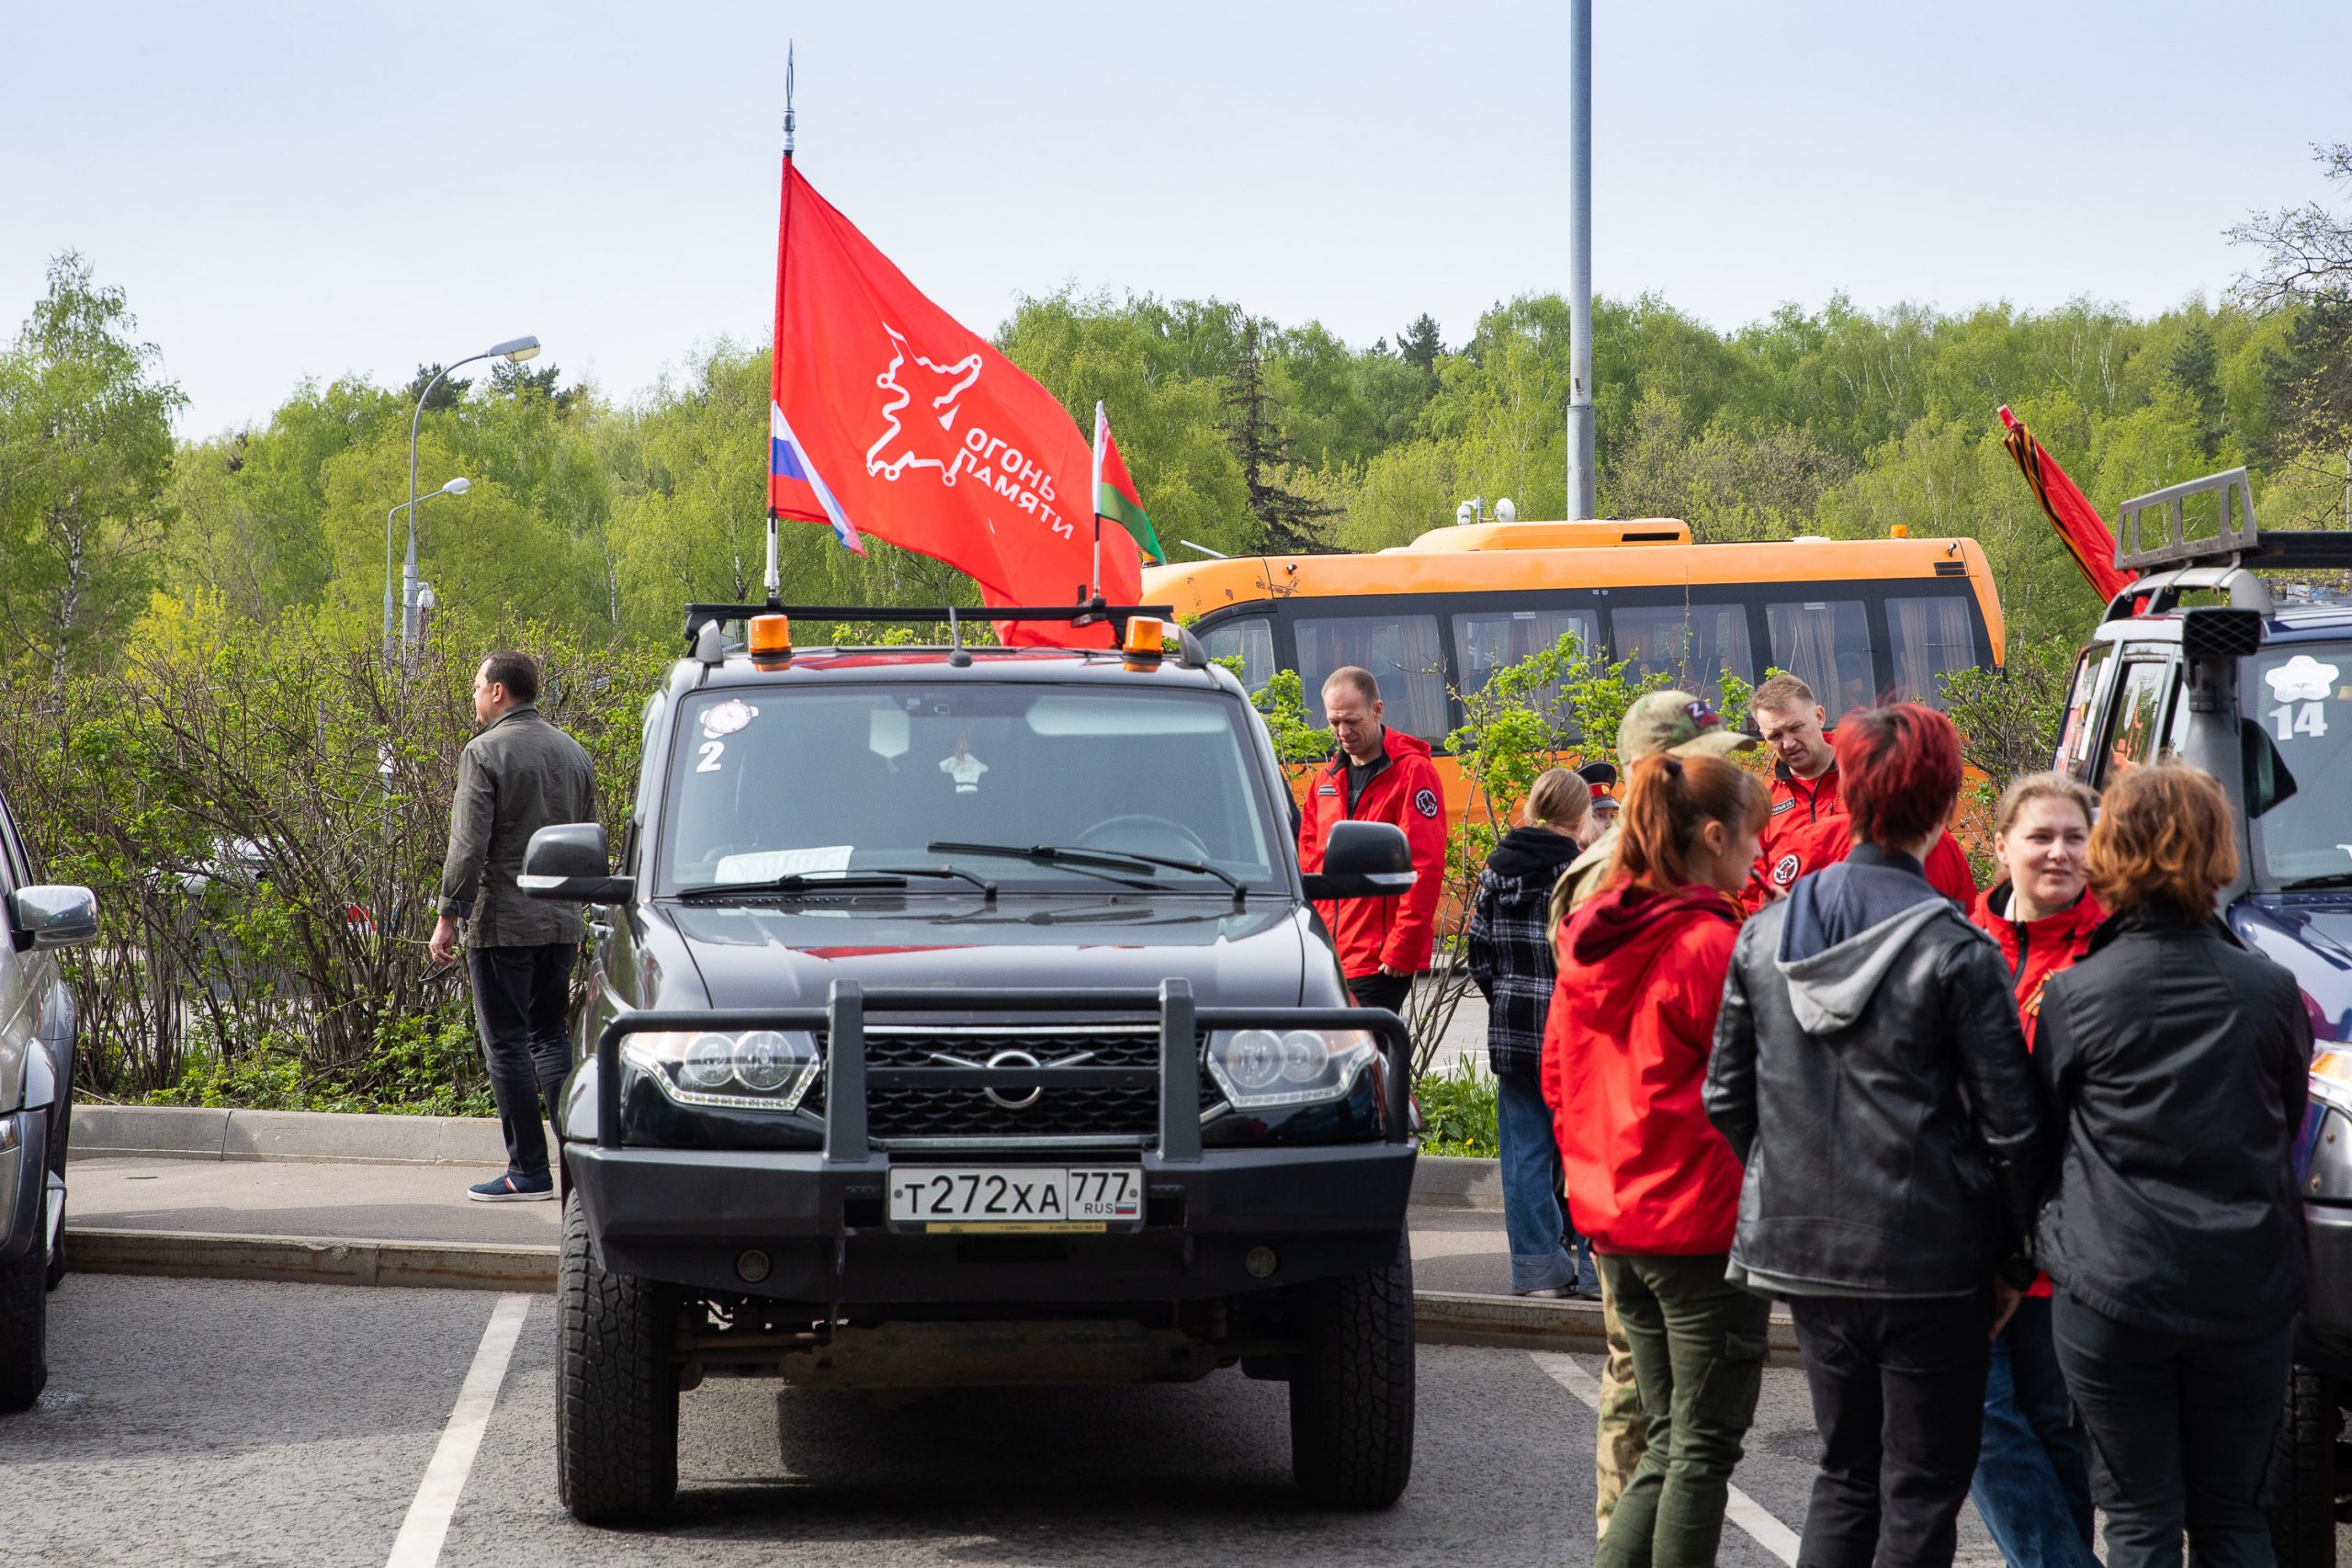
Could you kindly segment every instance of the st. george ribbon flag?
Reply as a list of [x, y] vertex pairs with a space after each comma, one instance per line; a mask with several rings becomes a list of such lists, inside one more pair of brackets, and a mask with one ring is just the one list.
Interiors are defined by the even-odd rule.
[[2116, 542], [2099, 513], [2006, 404], [1996, 411], [2006, 432], [2004, 443], [2086, 581], [2104, 601], [2110, 602], [2136, 579], [2136, 574], [2115, 566]]
[[[988, 605], [1069, 606], [1088, 599], [1096, 570], [1092, 457], [1084, 435], [1059, 400], [926, 298], [800, 175], [786, 154], [781, 197], [773, 380], [770, 504], [776, 517], [827, 524], [844, 546], [863, 551], [862, 538], [878, 539], [948, 562], [975, 579]], [[1141, 592], [1139, 552], [1125, 532], [1113, 529], [1102, 539], [1100, 592], [1110, 604], [1136, 604]], [[1006, 641], [1102, 644], [1107, 627], [1001, 622]]]

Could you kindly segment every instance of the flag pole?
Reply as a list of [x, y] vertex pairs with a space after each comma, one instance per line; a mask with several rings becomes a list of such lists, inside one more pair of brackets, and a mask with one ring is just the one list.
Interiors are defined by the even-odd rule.
[[1101, 599], [1101, 506], [1106, 417], [1103, 402], [1098, 399], [1091, 459], [1091, 509], [1093, 519], [1092, 558], [1089, 587], [1090, 602]]
[[[777, 299], [780, 306], [784, 289], [792, 183], [791, 176], [795, 145], [796, 116], [793, 105], [794, 73], [794, 45], [787, 40], [786, 97], [783, 123], [783, 150], [785, 171], [778, 255]], [[767, 513], [763, 582], [770, 607], [782, 604], [779, 559], [779, 524], [771, 486]], [[782, 353], [781, 342], [772, 343], [772, 355]]]

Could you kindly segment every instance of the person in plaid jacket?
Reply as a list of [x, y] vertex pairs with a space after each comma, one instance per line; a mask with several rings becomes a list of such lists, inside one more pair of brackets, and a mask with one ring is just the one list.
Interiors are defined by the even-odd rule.
[[1589, 1248], [1573, 1233], [1562, 1202], [1560, 1155], [1540, 1079], [1543, 1038], [1555, 976], [1555, 956], [1546, 934], [1547, 907], [1553, 886], [1589, 837], [1591, 785], [1566, 769], [1552, 769], [1536, 780], [1522, 813], [1522, 823], [1498, 844], [1480, 874], [1468, 934], [1469, 968], [1488, 1006], [1487, 1053], [1497, 1080], [1499, 1143], [1512, 1290], [1526, 1295], [1597, 1298], [1598, 1283]]

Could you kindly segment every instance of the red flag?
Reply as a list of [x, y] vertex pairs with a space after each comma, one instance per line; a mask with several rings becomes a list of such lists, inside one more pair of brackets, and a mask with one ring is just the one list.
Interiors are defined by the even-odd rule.
[[[825, 524], [848, 546], [863, 534], [935, 558], [970, 574], [989, 605], [1073, 605], [1087, 597], [1094, 550], [1090, 450], [1084, 435], [1057, 399], [925, 297], [800, 175], [787, 156], [781, 201], [773, 389], [771, 504], [778, 516]], [[1112, 604], [1135, 604], [1141, 592], [1140, 566], [1134, 543], [1115, 530], [1102, 550], [1102, 592]], [[1108, 629], [1030, 623], [1000, 625], [1007, 642], [1105, 643]]]
[[2120, 570], [2115, 566], [2116, 543], [2103, 519], [2075, 485], [2005, 404], [1997, 412], [2006, 431], [2005, 444], [2092, 589], [2109, 603], [2137, 579], [2135, 573]]

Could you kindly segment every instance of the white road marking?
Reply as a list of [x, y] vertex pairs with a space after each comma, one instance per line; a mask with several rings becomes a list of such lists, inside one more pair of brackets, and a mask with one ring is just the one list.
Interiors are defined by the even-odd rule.
[[[1793, 1568], [1801, 1543], [1798, 1534], [1770, 1513], [1736, 1485], [1729, 1487], [1725, 1516], [1781, 1562]], [[1601, 1392], [1597, 1379], [1564, 1352], [1530, 1352], [1535, 1363], [1570, 1393], [1598, 1413]]]
[[447, 1422], [392, 1547], [386, 1568], [435, 1568], [440, 1558], [446, 1533], [468, 1479], [531, 1302], [527, 1295], [513, 1294], [499, 1298]]

